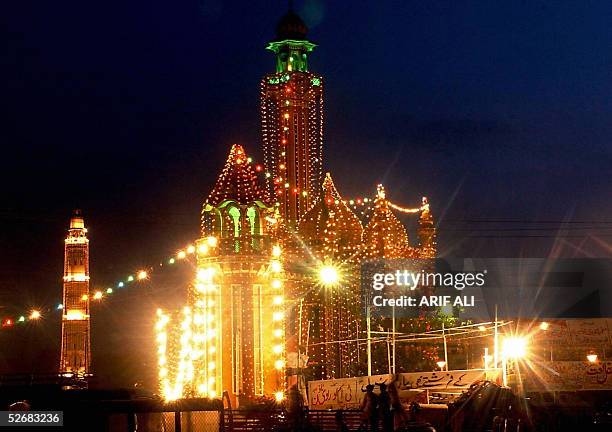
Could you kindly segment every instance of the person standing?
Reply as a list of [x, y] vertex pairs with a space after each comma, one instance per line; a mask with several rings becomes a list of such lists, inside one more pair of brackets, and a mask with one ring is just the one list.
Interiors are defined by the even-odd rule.
[[383, 429], [384, 432], [393, 432], [393, 414], [391, 410], [391, 404], [389, 392], [387, 390], [387, 385], [383, 383], [378, 384], [380, 391], [378, 398], [378, 406], [379, 416], [381, 420]]
[[377, 395], [373, 393], [374, 387], [373, 383], [366, 386], [365, 394], [361, 406], [362, 416], [361, 414], [362, 425], [366, 425], [368, 429], [372, 432], [376, 432], [378, 423], [378, 399]]

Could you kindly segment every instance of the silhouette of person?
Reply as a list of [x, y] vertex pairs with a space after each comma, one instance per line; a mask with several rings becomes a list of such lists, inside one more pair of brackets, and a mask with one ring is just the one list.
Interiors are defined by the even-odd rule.
[[342, 410], [337, 410], [335, 414], [335, 419], [336, 431], [341, 432], [349, 432], [349, 428], [348, 427], [344, 421], [344, 419]]
[[408, 414], [402, 404], [400, 399], [398, 390], [395, 382], [391, 382], [388, 388], [388, 392], [390, 399], [390, 403], [393, 422], [393, 430], [397, 431], [403, 429], [409, 420]]
[[365, 394], [361, 405], [362, 417], [362, 424], [364, 424], [368, 427], [370, 431], [374, 432], [377, 430], [378, 418], [378, 399], [377, 395], [373, 393], [374, 387], [373, 383], [366, 386]]
[[380, 393], [378, 397], [378, 405], [379, 415], [382, 422], [383, 432], [393, 432], [393, 414], [391, 410], [391, 405], [390, 396], [387, 390], [387, 386], [384, 382], [379, 384]]

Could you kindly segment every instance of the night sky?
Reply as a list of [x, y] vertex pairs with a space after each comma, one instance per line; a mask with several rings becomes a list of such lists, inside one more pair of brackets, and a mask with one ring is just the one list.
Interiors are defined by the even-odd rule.
[[[299, 1], [294, 7], [310, 28], [309, 38], [320, 45], [310, 57], [310, 68], [325, 77], [324, 161], [344, 197], [372, 196], [377, 183], [384, 183], [393, 202], [415, 207], [426, 194], [438, 223], [441, 254], [460, 256], [612, 256], [612, 2], [554, 1]], [[286, 2], [159, 1], [51, 2], [38, 0], [6, 3], [0, 15], [0, 72], [2, 116], [0, 134], [0, 314], [61, 299], [63, 240], [72, 208], [82, 208], [90, 231], [93, 286], [105, 286], [145, 265], [154, 264], [198, 236], [200, 206], [210, 190], [232, 143], [240, 143], [260, 161], [259, 79], [274, 68], [273, 54], [264, 50], [286, 8]], [[180, 289], [180, 278], [165, 277], [135, 292], [118, 294], [94, 315], [94, 344], [137, 344], [139, 336], [123, 342], [115, 330], [128, 321], [149, 328], [149, 310]], [[53, 368], [60, 319], [57, 314], [38, 328], [0, 337], [3, 345], [12, 340], [43, 340], [44, 350], [16, 345], [22, 370]], [[16, 370], [4, 349], [0, 373]]]

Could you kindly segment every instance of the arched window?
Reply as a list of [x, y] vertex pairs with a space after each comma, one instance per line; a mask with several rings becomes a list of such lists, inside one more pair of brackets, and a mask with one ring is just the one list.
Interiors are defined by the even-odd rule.
[[239, 237], [240, 235], [240, 210], [237, 206], [233, 206], [229, 208], [228, 213], [232, 220], [234, 227], [234, 237]]
[[249, 223], [251, 235], [261, 235], [261, 226], [260, 222], [259, 213], [255, 206], [250, 206], [247, 211], [247, 216]]

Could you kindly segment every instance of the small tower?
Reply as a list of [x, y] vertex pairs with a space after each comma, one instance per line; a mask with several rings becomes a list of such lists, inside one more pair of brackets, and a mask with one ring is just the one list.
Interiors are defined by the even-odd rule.
[[290, 10], [279, 22], [276, 31], [276, 39], [268, 43], [267, 49], [273, 52], [276, 58], [276, 72], [266, 75], [261, 82], [261, 113], [263, 146], [268, 190], [279, 203], [280, 213], [287, 227], [295, 229], [299, 220], [312, 206], [319, 194], [323, 182], [322, 161], [323, 133], [323, 78], [309, 71], [308, 64], [308, 55], [317, 46], [306, 39], [307, 27], [298, 15]]
[[265, 395], [281, 397], [285, 390], [285, 316], [283, 276], [280, 247], [270, 235], [276, 222], [267, 191], [260, 185], [251, 161], [241, 146], [233, 145], [225, 165], [213, 189], [204, 203], [202, 214], [202, 237], [197, 243], [197, 267], [196, 280], [190, 292], [190, 309], [193, 313], [194, 349], [202, 353], [193, 360], [193, 396], [219, 397], [226, 391], [233, 406], [240, 406], [245, 400]]
[[419, 238], [421, 255], [421, 258], [435, 258], [436, 252], [436, 230], [433, 217], [431, 214], [428, 199], [423, 196], [422, 201], [421, 214], [419, 220], [417, 233]]
[[64, 373], [73, 373], [82, 376], [91, 372], [89, 295], [89, 241], [87, 237], [87, 231], [80, 210], [75, 210], [70, 222], [70, 226], [65, 241], [65, 252], [63, 286], [62, 345], [59, 372]]
[[404, 226], [391, 210], [383, 185], [378, 185], [372, 216], [364, 229], [363, 238], [364, 257], [368, 259], [377, 258], [392, 259], [405, 258], [410, 255], [408, 235]]

